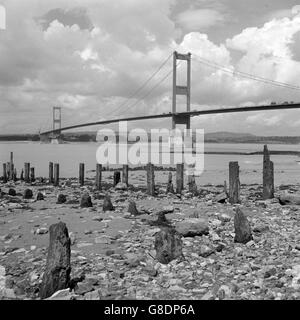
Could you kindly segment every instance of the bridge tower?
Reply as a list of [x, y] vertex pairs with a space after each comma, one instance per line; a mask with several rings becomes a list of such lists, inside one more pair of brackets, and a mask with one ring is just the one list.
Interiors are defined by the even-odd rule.
[[58, 107], [54, 106], [53, 109], [53, 131], [56, 131], [56, 129], [59, 133], [60, 135], [61, 123], [61, 107]]
[[[182, 95], [186, 96], [186, 111], [190, 113], [190, 97], [191, 89], [190, 91], [191, 83], [191, 53], [185, 54], [181, 54], [175, 51], [174, 50], [173, 57], [173, 85], [172, 108], [172, 129], [176, 129], [176, 124], [185, 124], [187, 129], [190, 129], [190, 115], [180, 115], [176, 114], [176, 102], [177, 95]], [[183, 60], [187, 61], [187, 82], [185, 86], [177, 86], [177, 60]]]

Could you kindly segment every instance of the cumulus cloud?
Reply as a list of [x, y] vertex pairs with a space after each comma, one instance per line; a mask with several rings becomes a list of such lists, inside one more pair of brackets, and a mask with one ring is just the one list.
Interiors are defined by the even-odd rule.
[[[224, 18], [217, 10], [211, 9], [190, 10], [186, 8], [172, 20], [171, 13], [175, 0], [139, 0], [121, 1], [92, 0], [72, 2], [65, 0], [44, 1], [42, 7], [39, 0], [28, 0], [24, 2], [10, 0], [5, 3], [9, 24], [7, 30], [1, 33], [0, 48], [0, 75], [1, 114], [5, 116], [13, 131], [17, 128], [17, 123], [24, 127], [24, 114], [31, 112], [43, 122], [49, 118], [51, 106], [58, 104], [64, 107], [63, 118], [71, 124], [110, 116], [158, 113], [171, 111], [171, 98], [172, 76], [167, 79], [149, 95], [131, 108], [126, 108], [138, 101], [132, 98], [123, 107], [119, 108], [156, 69], [171, 52], [172, 48], [182, 52], [192, 52], [192, 104], [194, 109], [266, 103], [273, 101], [298, 101], [298, 92], [283, 90], [225, 73], [204, 63], [203, 59], [212, 61], [233, 71], [238, 70], [279, 81], [297, 84], [300, 65], [294, 58], [295, 46], [297, 42], [296, 36], [300, 30], [300, 15], [296, 6], [290, 17], [273, 18], [261, 27], [245, 28], [231, 38], [217, 44], [210, 39], [209, 27], [224, 22]], [[284, 117], [279, 120], [277, 116], [268, 117], [269, 121], [262, 123], [246, 120], [246, 116], [234, 115], [224, 115], [208, 117], [207, 121], [197, 120], [214, 128], [223, 123], [223, 119], [236, 119], [233, 125], [237, 128], [243, 123], [256, 128], [260, 126], [276, 127], [282, 120], [288, 123], [288, 119]], [[171, 70], [173, 63], [169, 62], [153, 80], [151, 85], [156, 83]], [[179, 30], [175, 26], [176, 20], [181, 28], [180, 32], [186, 32], [178, 44], [176, 41]], [[29, 133], [36, 125], [29, 120], [25, 127]], [[8, 126], [1, 122], [1, 131], [6, 132]], [[185, 73], [184, 63], [180, 66], [179, 73]], [[239, 52], [239, 59], [235, 58], [233, 51]], [[145, 92], [141, 92], [136, 98], [142, 98]], [[8, 119], [14, 119], [14, 124]]]

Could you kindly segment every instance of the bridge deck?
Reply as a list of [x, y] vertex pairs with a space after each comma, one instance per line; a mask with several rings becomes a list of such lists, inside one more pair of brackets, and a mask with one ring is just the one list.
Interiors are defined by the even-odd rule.
[[222, 109], [223, 108], [215, 109], [198, 111], [184, 112], [177, 113], [173, 114], [173, 113], [154, 115], [138, 116], [134, 117], [130, 117], [119, 119], [115, 119], [99, 121], [80, 124], [64, 127], [59, 130], [52, 130], [41, 133], [41, 135], [45, 135], [49, 134], [78, 128], [91, 126], [98, 125], [102, 125], [124, 121], [130, 121], [145, 120], [163, 118], [168, 118], [174, 115], [191, 116], [191, 117], [212, 114], [232, 113], [243, 112], [264, 111], [275, 110], [292, 109], [296, 109], [300, 108], [300, 103], [296, 103], [294, 104], [283, 104], [269, 105], [255, 106], [241, 107], [237, 108], [237, 107]]

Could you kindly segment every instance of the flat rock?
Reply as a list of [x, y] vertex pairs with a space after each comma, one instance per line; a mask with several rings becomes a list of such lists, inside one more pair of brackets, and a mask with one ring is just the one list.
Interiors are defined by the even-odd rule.
[[200, 218], [189, 218], [177, 223], [176, 223], [175, 227], [177, 232], [183, 236], [186, 237], [192, 237], [197, 236], [206, 235], [209, 233], [209, 229], [208, 225], [207, 220]]
[[203, 257], [207, 257], [214, 253], [215, 251], [214, 249], [206, 245], [201, 245], [200, 248], [199, 253], [198, 251], [199, 256]]
[[298, 194], [290, 194], [286, 193], [279, 196], [279, 203], [282, 205], [300, 205], [300, 195]]
[[94, 289], [93, 285], [89, 282], [85, 282], [87, 281], [78, 283], [77, 284], [74, 291], [75, 291], [75, 294], [82, 295], [86, 294], [85, 293], [93, 291]]
[[227, 196], [225, 192], [218, 194], [215, 198], [214, 200], [219, 203], [225, 203], [228, 197]]
[[164, 214], [173, 213], [174, 211], [174, 207], [170, 205], [168, 206], [163, 206], [162, 211]]
[[117, 190], [127, 190], [128, 188], [126, 183], [120, 182], [115, 186], [116, 191]]
[[39, 228], [36, 230], [36, 234], [40, 234], [40, 235], [48, 233], [48, 228], [46, 228], [42, 227], [44, 228]]
[[95, 238], [95, 243], [98, 244], [109, 244], [111, 243], [111, 239], [110, 238], [106, 236], [101, 236], [103, 237], [99, 237]]

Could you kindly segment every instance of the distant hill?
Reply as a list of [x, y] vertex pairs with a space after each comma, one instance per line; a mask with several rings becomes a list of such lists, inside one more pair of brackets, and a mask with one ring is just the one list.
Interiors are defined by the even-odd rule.
[[205, 136], [206, 139], [234, 139], [239, 138], [237, 139], [247, 138], [251, 138], [256, 137], [255, 135], [248, 133], [244, 133], [226, 132], [215, 132], [211, 133], [206, 133]]
[[258, 136], [248, 133], [244, 133], [222, 132], [215, 132], [213, 133], [205, 133], [205, 142], [214, 143], [251, 143], [286, 144], [300, 144], [300, 136]]
[[[247, 133], [227, 132], [218, 132], [206, 133], [204, 138], [205, 142], [210, 143], [253, 143], [276, 144], [300, 144], [300, 136], [257, 136], [253, 134]], [[97, 131], [84, 131], [82, 132], [69, 132], [63, 134], [63, 140], [71, 142], [96, 142]], [[4, 135], [0, 135], [0, 141], [39, 141], [39, 136], [35, 134], [16, 134], [6, 135], [2, 134]]]

